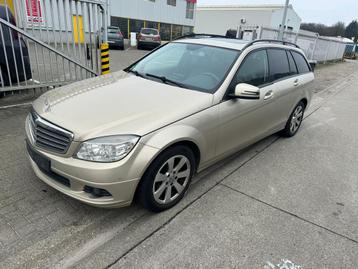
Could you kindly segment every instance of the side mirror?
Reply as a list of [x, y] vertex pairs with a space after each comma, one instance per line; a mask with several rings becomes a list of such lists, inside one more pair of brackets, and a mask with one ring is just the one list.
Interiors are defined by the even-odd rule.
[[251, 99], [255, 100], [260, 99], [260, 89], [257, 87], [249, 84], [243, 83], [239, 83], [241, 84], [237, 84], [235, 88], [234, 94], [231, 94], [231, 97], [235, 98], [244, 99]]

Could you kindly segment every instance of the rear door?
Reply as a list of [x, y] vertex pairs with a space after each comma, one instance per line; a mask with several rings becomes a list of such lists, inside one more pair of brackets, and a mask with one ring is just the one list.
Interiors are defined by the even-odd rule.
[[289, 55], [285, 49], [277, 48], [269, 48], [267, 50], [269, 62], [270, 76], [270, 82], [273, 83], [274, 90], [274, 103], [275, 109], [272, 113], [272, 118], [274, 121], [274, 125], [278, 128], [283, 128], [283, 127], [292, 111], [290, 111], [297, 101], [300, 95], [300, 92], [296, 90], [298, 78], [297, 69], [291, 55]]

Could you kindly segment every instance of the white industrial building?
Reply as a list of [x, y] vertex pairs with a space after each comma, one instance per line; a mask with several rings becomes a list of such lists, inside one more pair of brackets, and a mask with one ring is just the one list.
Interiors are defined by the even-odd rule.
[[196, 7], [196, 0], [110, 0], [110, 22], [112, 26], [119, 26], [125, 37], [128, 37], [128, 33], [133, 32], [138, 32], [143, 27], [149, 27], [159, 29], [163, 40], [169, 40], [189, 32], [193, 31], [194, 24], [196, 17], [195, 11]]
[[[236, 30], [240, 28], [247, 29], [254, 27], [260, 27], [279, 28], [282, 22], [284, 9], [284, 5], [217, 5], [213, 6], [197, 6], [196, 19], [194, 30], [197, 33], [208, 33], [212, 34], [225, 35], [227, 30], [231, 29]], [[290, 4], [288, 9], [285, 27], [286, 31], [291, 31], [296, 33], [300, 30], [301, 19]]]

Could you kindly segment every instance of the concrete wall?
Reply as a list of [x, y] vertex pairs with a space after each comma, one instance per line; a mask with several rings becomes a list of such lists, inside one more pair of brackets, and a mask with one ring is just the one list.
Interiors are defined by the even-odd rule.
[[110, 0], [110, 15], [118, 17], [128, 18], [166, 23], [173, 24], [183, 25], [194, 26], [195, 18], [195, 11], [194, 14], [194, 19], [187, 19], [186, 14], [187, 0], [176, 0], [176, 6], [167, 5], [167, 0], [157, 0], [154, 2], [146, 0]]
[[193, 30], [197, 33], [205, 33], [214, 34], [225, 35], [228, 29], [237, 29], [241, 19], [246, 18], [246, 24], [253, 26], [270, 25], [271, 15], [271, 11], [263, 10], [265, 11], [253, 10], [242, 10], [244, 11], [227, 9], [225, 10], [210, 10], [202, 9], [198, 8], [196, 22]]
[[[287, 17], [286, 24], [284, 24], [288, 27], [292, 27], [293, 29], [292, 31], [296, 33], [299, 31], [302, 20], [301, 19], [293, 9], [289, 8], [287, 11]], [[275, 10], [272, 12], [271, 23], [270, 27], [275, 28], [279, 28], [282, 22], [283, 14], [284, 10], [282, 9], [278, 10]]]
[[[198, 33], [207, 33], [224, 35], [228, 29], [236, 29], [240, 24], [241, 18], [246, 20], [245, 26], [260, 26], [278, 28], [282, 21], [283, 9], [282, 7], [265, 8], [253, 7], [242, 7], [244, 8], [227, 6], [226, 8], [222, 6], [220, 7], [197, 7], [197, 16], [195, 24], [194, 31]], [[301, 20], [294, 10], [290, 9], [289, 8], [287, 17], [288, 25], [294, 28], [293, 31], [298, 32], [300, 26]]]

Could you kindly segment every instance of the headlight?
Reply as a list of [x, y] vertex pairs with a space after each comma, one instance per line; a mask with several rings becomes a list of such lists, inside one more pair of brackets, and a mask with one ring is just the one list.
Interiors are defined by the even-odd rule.
[[129, 154], [129, 153], [134, 147], [139, 140], [139, 136], [129, 135], [120, 135], [116, 136], [111, 136], [98, 138], [86, 141], [81, 144], [79, 149], [76, 155], [79, 159], [97, 162], [113, 162], [118, 161], [122, 159]]

